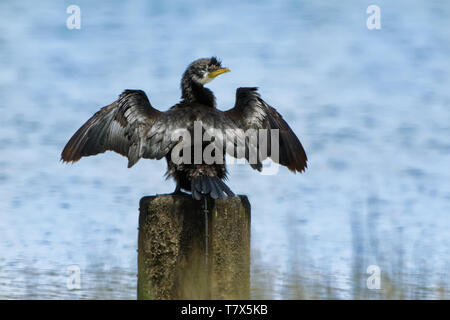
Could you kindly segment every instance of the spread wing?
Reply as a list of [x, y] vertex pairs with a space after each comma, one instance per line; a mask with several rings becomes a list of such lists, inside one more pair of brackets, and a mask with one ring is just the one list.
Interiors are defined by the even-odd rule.
[[110, 150], [118, 153], [128, 158], [128, 167], [132, 166], [142, 157], [154, 159], [160, 159], [165, 155], [176, 142], [176, 141], [167, 141], [164, 136], [153, 135], [149, 137], [148, 133], [156, 125], [158, 130], [163, 131], [170, 130], [170, 123], [165, 124], [158, 121], [164, 113], [161, 112], [152, 107], [145, 93], [140, 90], [125, 90], [116, 101], [100, 110], [96, 113], [74, 134], [65, 147], [61, 155], [61, 159], [65, 162], [76, 162], [82, 157], [94, 155]]
[[[267, 142], [267, 151], [265, 155], [260, 153], [261, 160], [270, 157], [274, 161], [289, 168], [293, 172], [301, 172], [305, 170], [307, 166], [307, 157], [302, 145], [298, 138], [280, 114], [272, 107], [262, 100], [256, 88], [238, 88], [236, 92], [236, 100], [234, 108], [225, 112], [225, 115], [234, 121], [238, 127], [246, 131], [249, 129], [267, 129], [266, 134], [264, 130], [262, 135], [258, 137], [258, 150], [261, 150], [263, 143]], [[271, 150], [271, 137], [270, 129], [279, 129], [278, 158], [275, 150]]]
[[[220, 154], [223, 155], [227, 153], [235, 158], [246, 158], [254, 169], [261, 170], [262, 166], [261, 162], [257, 158], [251, 159], [250, 154], [257, 154], [257, 147], [249, 141], [245, 135], [244, 131], [238, 128], [235, 122], [230, 119], [222, 112], [214, 108], [205, 107], [204, 105], [192, 104], [188, 106], [180, 104], [163, 113], [153, 124], [146, 136], [149, 140], [148, 148], [143, 157], [147, 157], [147, 152], [154, 154], [164, 155], [171, 151], [173, 146], [176, 145], [181, 148], [192, 148], [197, 145], [203, 153], [205, 144], [212, 148], [208, 150], [222, 150]], [[187, 137], [182, 135], [183, 132], [188, 133]], [[182, 138], [180, 140], [177, 131], [181, 134]], [[224, 159], [216, 159], [221, 162]], [[192, 162], [192, 159], [185, 159]]]

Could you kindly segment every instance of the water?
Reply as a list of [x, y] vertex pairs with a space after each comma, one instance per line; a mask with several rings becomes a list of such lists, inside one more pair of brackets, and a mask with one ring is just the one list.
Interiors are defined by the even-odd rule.
[[[199, 57], [216, 55], [233, 71], [210, 83], [221, 109], [232, 107], [237, 86], [259, 86], [262, 96], [282, 113], [302, 141], [310, 159], [308, 172], [297, 176], [282, 168], [276, 176], [263, 176], [247, 167], [231, 166], [229, 186], [237, 193], [248, 195], [252, 206], [252, 297], [283, 299], [308, 298], [450, 298], [450, 241], [450, 32], [450, 5], [444, 1], [376, 1], [381, 8], [382, 30], [370, 31], [366, 28], [367, 4], [356, 0], [339, 4], [326, 1], [229, 1], [163, 2], [77, 1], [82, 13], [81, 30], [66, 29], [66, 9], [72, 1], [42, 1], [37, 7], [26, 1], [0, 2], [0, 239], [0, 298], [109, 298], [136, 299], [138, 201], [143, 195], [171, 192], [175, 184], [164, 180], [165, 163], [145, 159], [127, 170], [125, 157], [110, 153], [84, 159], [72, 167], [58, 162], [63, 146], [80, 125], [101, 107], [112, 102], [124, 88], [145, 89], [153, 105], [164, 111], [179, 100], [179, 80], [187, 64]], [[367, 290], [367, 266], [378, 265], [382, 277], [380, 290]], [[67, 268], [74, 265], [81, 268], [81, 290], [67, 290]]]

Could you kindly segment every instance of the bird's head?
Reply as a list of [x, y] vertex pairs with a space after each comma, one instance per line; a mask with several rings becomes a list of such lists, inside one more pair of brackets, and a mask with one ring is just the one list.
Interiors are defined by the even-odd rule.
[[196, 60], [189, 65], [185, 72], [183, 76], [183, 81], [193, 81], [199, 84], [203, 85], [211, 81], [219, 75], [230, 71], [230, 69], [222, 67], [220, 62], [215, 56], [210, 58], [204, 58]]

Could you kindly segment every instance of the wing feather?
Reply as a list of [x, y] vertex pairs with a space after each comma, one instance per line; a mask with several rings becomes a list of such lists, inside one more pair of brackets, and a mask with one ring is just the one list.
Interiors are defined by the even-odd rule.
[[[65, 162], [76, 162], [82, 157], [94, 155], [110, 150], [118, 153], [129, 158], [128, 167], [133, 166], [146, 152], [148, 148], [147, 133], [152, 127], [152, 126], [163, 113], [152, 107], [145, 93], [140, 90], [125, 90], [116, 101], [95, 113], [72, 137], [66, 145], [61, 155], [61, 159]], [[159, 151], [159, 145], [153, 145], [154, 152], [147, 152], [146, 156], [153, 159]]]
[[[301, 172], [305, 170], [307, 166], [307, 157], [304, 149], [298, 138], [287, 123], [279, 113], [262, 99], [257, 91], [257, 88], [238, 88], [236, 92], [236, 100], [235, 107], [225, 112], [225, 115], [234, 121], [238, 127], [246, 131], [249, 129], [268, 129], [266, 138], [267, 144], [267, 156], [260, 159], [263, 160], [268, 156], [280, 164], [286, 166], [290, 170], [294, 172]], [[271, 141], [270, 129], [279, 129], [279, 155], [277, 160], [272, 154], [270, 148]], [[258, 140], [258, 149], [261, 150], [260, 140]]]

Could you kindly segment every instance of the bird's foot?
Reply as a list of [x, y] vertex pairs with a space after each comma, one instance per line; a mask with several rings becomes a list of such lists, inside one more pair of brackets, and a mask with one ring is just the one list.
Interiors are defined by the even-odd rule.
[[188, 195], [188, 193], [183, 192], [179, 186], [177, 186], [173, 193], [170, 194], [173, 195]]

